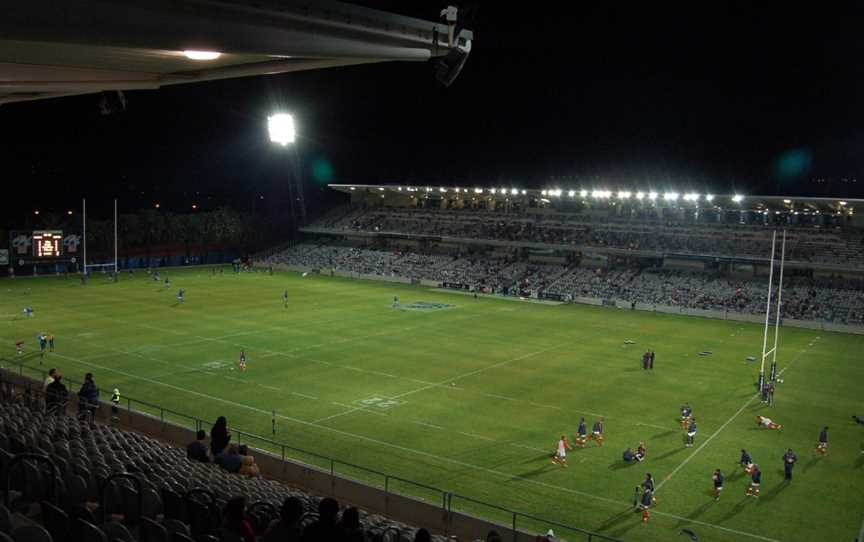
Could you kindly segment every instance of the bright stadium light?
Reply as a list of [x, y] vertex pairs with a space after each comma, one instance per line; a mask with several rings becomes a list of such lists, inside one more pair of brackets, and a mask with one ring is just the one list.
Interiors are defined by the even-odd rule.
[[575, 190], [569, 190], [568, 192], [568, 196], [571, 197], [575, 197], [576, 193]]
[[580, 193], [580, 197], [585, 198], [588, 196], [588, 190], [584, 189], [581, 189], [579, 195]]
[[653, 192], [649, 192], [648, 197], [652, 201], [657, 199], [659, 193], [651, 191]]
[[591, 193], [592, 198], [598, 199], [601, 197], [602, 191], [598, 190], [593, 190]]
[[732, 201], [736, 203], [739, 203], [743, 200], [743, 196], [737, 194], [733, 196]]
[[187, 50], [182, 52], [188, 59], [193, 60], [202, 61], [213, 60], [217, 59], [221, 56], [221, 52], [209, 51], [205, 51]]
[[483, 190], [482, 188], [475, 188], [474, 191], [475, 194], [482, 194]]
[[515, 188], [511, 189], [511, 194], [513, 195], [517, 195], [519, 192], [519, 190]]
[[706, 201], [711, 202], [714, 200], [714, 195], [712, 194], [707, 194], [705, 197]]
[[268, 129], [271, 142], [277, 143], [284, 146], [294, 142], [296, 134], [294, 120], [290, 114], [282, 113], [278, 113], [268, 117]]
[[674, 201], [678, 200], [679, 194], [675, 192], [668, 192], [663, 195], [664, 200], [669, 201]]
[[522, 189], [521, 191], [521, 195], [525, 195], [527, 194], [527, 190], [526, 189]]
[[841, 206], [846, 206], [847, 204], [847, 202], [845, 201], [840, 201], [839, 204]]
[[619, 191], [617, 195], [619, 199], [627, 199], [631, 197], [631, 192], [629, 191]]
[[685, 197], [686, 200], [691, 201], [698, 201], [700, 197], [698, 193], [688, 193]]
[[443, 193], [447, 191], [446, 190], [444, 187], [439, 187], [439, 192]]
[[382, 187], [379, 187], [378, 189], [379, 191], [383, 191], [386, 190]]
[[495, 193], [496, 195], [496, 190], [495, 188], [491, 188], [490, 191], [490, 193], [494, 195]]
[[638, 200], [642, 200], [645, 196], [644, 192], [638, 191], [635, 194], [635, 198]]

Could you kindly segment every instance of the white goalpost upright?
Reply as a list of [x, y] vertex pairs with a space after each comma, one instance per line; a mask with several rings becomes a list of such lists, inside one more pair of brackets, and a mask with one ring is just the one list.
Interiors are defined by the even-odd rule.
[[769, 379], [773, 381], [777, 375], [777, 352], [779, 340], [779, 334], [780, 316], [782, 303], [783, 273], [785, 265], [786, 230], [783, 230], [781, 246], [781, 257], [775, 314], [774, 331], [774, 343], [772, 348], [768, 351], [768, 335], [770, 327], [770, 317], [772, 305], [773, 281], [777, 234], [776, 229], [772, 235], [772, 242], [769, 269], [769, 278], [763, 339], [763, 345], [758, 386], [761, 391], [765, 383], [765, 361], [770, 355], [771, 361]]
[[82, 228], [83, 243], [82, 268], [85, 275], [89, 273], [89, 270], [93, 268], [112, 269], [115, 277], [117, 276], [119, 259], [118, 256], [118, 200], [114, 198], [114, 221], [113, 225], [114, 241], [114, 257], [113, 262], [100, 264], [87, 264], [87, 229], [86, 206], [86, 197], [82, 201], [82, 219], [83, 223]]

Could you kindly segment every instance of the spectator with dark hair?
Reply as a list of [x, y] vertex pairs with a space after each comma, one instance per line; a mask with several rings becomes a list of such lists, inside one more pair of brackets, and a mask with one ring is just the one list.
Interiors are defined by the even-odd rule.
[[487, 534], [486, 538], [486, 542], [503, 542], [503, 541], [500, 534], [496, 531], [492, 530]]
[[414, 542], [431, 542], [431, 534], [425, 528], [421, 528], [415, 533]]
[[203, 442], [206, 438], [206, 433], [203, 429], [196, 432], [196, 440], [190, 443], [187, 447], [187, 458], [196, 461], [207, 463], [210, 461], [207, 447]]
[[302, 533], [299, 526], [299, 522], [304, 512], [304, 507], [302, 501], [296, 497], [287, 497], [283, 503], [280, 513], [280, 517], [271, 524], [262, 542], [300, 542]]
[[86, 373], [84, 382], [81, 387], [78, 393], [79, 401], [79, 416], [84, 415], [91, 421], [95, 412], [98, 407], [99, 397], [99, 391], [94, 382], [92, 373]]
[[225, 449], [214, 457], [214, 462], [230, 473], [239, 473], [243, 463], [243, 458], [240, 454], [236, 444], [231, 444]]
[[227, 419], [223, 416], [219, 416], [210, 431], [211, 439], [210, 448], [214, 458], [224, 450], [228, 446], [231, 436], [231, 435], [227, 428]]
[[226, 505], [223, 514], [222, 531], [229, 533], [241, 538], [243, 542], [256, 542], [256, 536], [250, 524], [245, 516], [246, 508], [246, 499], [242, 496], [237, 496], [230, 499]]
[[368, 538], [360, 523], [360, 517], [359, 510], [355, 507], [350, 507], [345, 509], [342, 513], [339, 525], [342, 531], [345, 542], [366, 542]]
[[62, 382], [62, 376], [59, 372], [55, 372], [54, 381], [46, 387], [46, 407], [49, 414], [52, 413], [62, 414], [64, 410], [68, 395], [68, 390]]
[[342, 542], [344, 538], [341, 530], [337, 524], [337, 518], [339, 510], [338, 502], [334, 499], [328, 497], [321, 500], [318, 506], [318, 519], [305, 528], [301, 540], [304, 542]]
[[51, 368], [48, 372], [48, 373], [43, 383], [43, 391], [47, 390], [47, 387], [54, 381], [55, 377], [57, 371], [56, 368]]

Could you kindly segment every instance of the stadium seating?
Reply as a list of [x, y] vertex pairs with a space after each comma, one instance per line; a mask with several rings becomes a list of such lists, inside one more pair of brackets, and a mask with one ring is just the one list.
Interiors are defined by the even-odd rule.
[[[258, 534], [263, 536], [287, 497], [297, 497], [303, 504], [306, 512], [300, 524], [308, 524], [315, 519], [319, 498], [271, 480], [229, 474], [217, 466], [188, 460], [184, 450], [137, 433], [98, 423], [90, 423], [68, 415], [46, 415], [40, 398], [16, 392], [8, 383], [2, 383], [0, 392], [0, 483], [9, 478], [9, 493], [2, 487], [4, 505], [0, 505], [0, 541], [38, 542], [152, 542], [226, 542], [240, 539], [221, 529], [221, 511], [228, 499], [234, 496], [244, 496], [248, 504], [248, 518]], [[361, 527], [369, 539], [375, 541], [412, 541], [415, 529], [374, 514], [361, 513]], [[443, 541], [445, 537], [437, 536], [432, 540]]]
[[[273, 256], [268, 263], [327, 270], [331, 269], [368, 275], [420, 279], [464, 285], [501, 295], [531, 295], [569, 299], [584, 297], [686, 308], [759, 314], [765, 310], [767, 285], [766, 278], [732, 278], [710, 273], [624, 267], [605, 270], [575, 265], [545, 264], [474, 254], [462, 257], [454, 256], [426, 255], [402, 251], [388, 251], [330, 245], [300, 244]], [[864, 283], [859, 280], [838, 278], [828, 279], [814, 279], [787, 276], [784, 281], [783, 318], [855, 325], [864, 325]]]

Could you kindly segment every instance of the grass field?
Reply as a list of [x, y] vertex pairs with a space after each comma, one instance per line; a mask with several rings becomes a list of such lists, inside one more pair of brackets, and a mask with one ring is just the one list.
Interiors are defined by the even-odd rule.
[[[864, 457], [861, 453], [862, 429], [849, 416], [864, 413], [862, 393], [864, 337], [786, 328], [783, 332], [779, 357], [785, 383], [778, 386], [776, 407], [768, 409], [753, 393], [758, 367], [744, 360], [761, 350], [762, 328], [756, 325], [584, 306], [557, 306], [455, 295], [412, 286], [283, 273], [209, 276], [205, 269], [168, 270], [173, 283], [169, 290], [139, 274], [114, 285], [97, 276], [85, 287], [73, 278], [16, 279], [0, 281], [0, 351], [7, 365], [21, 360], [38, 367], [37, 355], [15, 356], [14, 341], [23, 337], [32, 353], [40, 331], [56, 334], [58, 350], [43, 361], [77, 380], [91, 370], [106, 399], [114, 386], [127, 395], [210, 420], [225, 414], [231, 426], [270, 436], [272, 410], [277, 410], [278, 441], [473, 498], [632, 541], [679, 541], [681, 528], [692, 528], [703, 541], [853, 541], [861, 528], [864, 511]], [[581, 415], [591, 424], [599, 415], [606, 418], [607, 444], [572, 451], [567, 469], [549, 462], [557, 436], [574, 434]], [[648, 471], [658, 482], [658, 507], [647, 526], [631, 508], [632, 493]], [[748, 479], [735, 465], [742, 447], [749, 449], [764, 473], [760, 500], [744, 497]], [[681, 403], [691, 403], [700, 427], [694, 448], [685, 448], [678, 418]], [[646, 440], [650, 456], [643, 464], [622, 464], [621, 451]], [[793, 483], [784, 484], [781, 457], [788, 446], [800, 455]], [[454, 498], [453, 505], [507, 523], [510, 516]], [[728, 480], [720, 502], [711, 498], [711, 473], [721, 467]], [[830, 454], [822, 458], [813, 452], [821, 426], [830, 425]], [[766, 412], [785, 427], [779, 431], [757, 430], [754, 415]], [[422, 301], [453, 306], [397, 310], [390, 306], [396, 293], [404, 305]], [[653, 373], [640, 369], [640, 354], [649, 347], [658, 353]], [[436, 494], [403, 484], [398, 488], [432, 500]], [[246, 351], [249, 369], [243, 373], [236, 369], [240, 348]], [[336, 470], [358, 478], [366, 474], [342, 465]], [[186, 289], [186, 303], [176, 305], [178, 287]], [[20, 311], [31, 304], [35, 317], [23, 318]], [[282, 290], [289, 290], [289, 308], [282, 307]]]

